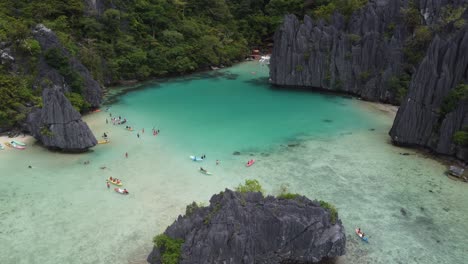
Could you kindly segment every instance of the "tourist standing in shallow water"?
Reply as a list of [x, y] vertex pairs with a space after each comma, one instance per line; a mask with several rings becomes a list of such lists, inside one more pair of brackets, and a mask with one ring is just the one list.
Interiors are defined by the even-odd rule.
[[126, 158], [128, 158], [128, 152], [126, 152], [125, 155]]

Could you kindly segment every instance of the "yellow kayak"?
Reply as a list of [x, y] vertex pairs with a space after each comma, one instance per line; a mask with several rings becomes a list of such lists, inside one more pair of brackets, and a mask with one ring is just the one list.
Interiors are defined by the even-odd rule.
[[100, 140], [99, 139], [98, 144], [106, 144], [110, 142], [110, 140]]
[[121, 181], [118, 183], [114, 181], [111, 181], [110, 178], [106, 180], [108, 181], [107, 182], [111, 183], [118, 186], [122, 186], [123, 184]]

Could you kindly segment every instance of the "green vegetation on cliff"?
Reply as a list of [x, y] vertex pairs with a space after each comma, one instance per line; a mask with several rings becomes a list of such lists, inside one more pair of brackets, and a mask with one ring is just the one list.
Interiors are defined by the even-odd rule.
[[162, 254], [161, 256], [161, 260], [162, 264], [175, 264], [179, 263], [180, 258], [181, 254], [181, 247], [184, 242], [184, 240], [180, 239], [174, 239], [164, 234], [161, 234], [156, 236], [153, 240], [154, 246], [159, 248]]
[[453, 136], [453, 140], [455, 144], [462, 146], [467, 146], [468, 144], [468, 128], [465, 127], [463, 130], [455, 132]]
[[[97, 81], [107, 85], [124, 80], [136, 79], [141, 80], [154, 77], [187, 73], [213, 65], [229, 65], [244, 58], [252, 48], [265, 47], [277, 27], [286, 13], [294, 13], [300, 16], [304, 15], [303, 0], [132, 0], [97, 1], [105, 10], [95, 10], [88, 6], [84, 0], [53, 0], [31, 1], [3, 0], [0, 4], [0, 50], [6, 49], [9, 55], [14, 57], [10, 64], [0, 64], [0, 99], [0, 127], [13, 127], [26, 116], [23, 105], [38, 105], [35, 96], [40, 96], [43, 87], [35, 84], [40, 56], [44, 57], [46, 62], [60, 73], [73, 91], [67, 95], [74, 107], [84, 112], [88, 106], [82, 95], [83, 81], [79, 74], [70, 67], [69, 58], [56, 48], [43, 51], [32, 35], [32, 29], [40, 23], [53, 30], [64, 48], [86, 66]], [[34, 83], [36, 87], [35, 95], [31, 90]]]
[[253, 192], [259, 192], [263, 194], [264, 193], [264, 189], [263, 191], [262, 187], [258, 181], [259, 180], [251, 180], [247, 179], [244, 184], [240, 184], [235, 190], [238, 192], [242, 193]]
[[458, 106], [459, 102], [463, 101], [464, 100], [468, 100], [468, 84], [460, 84], [450, 91], [448, 95], [444, 98], [440, 111], [440, 116], [444, 116], [454, 110]]

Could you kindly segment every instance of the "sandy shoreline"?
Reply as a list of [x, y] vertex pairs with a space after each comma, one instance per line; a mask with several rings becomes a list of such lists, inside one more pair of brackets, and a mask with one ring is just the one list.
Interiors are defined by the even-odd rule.
[[375, 112], [380, 112], [386, 115], [391, 118], [392, 118], [392, 123], [395, 118], [399, 107], [394, 105], [382, 103], [380, 102], [372, 102], [368, 101], [360, 100], [362, 106], [366, 108]]

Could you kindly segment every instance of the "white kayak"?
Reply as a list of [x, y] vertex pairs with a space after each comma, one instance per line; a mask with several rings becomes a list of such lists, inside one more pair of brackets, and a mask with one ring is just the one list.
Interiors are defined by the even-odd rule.
[[203, 161], [203, 159], [195, 156], [189, 156], [192, 161]]

